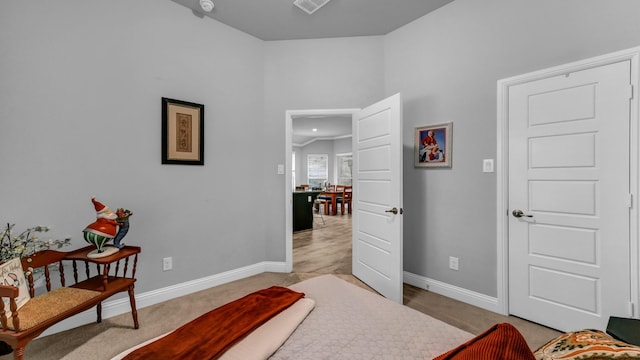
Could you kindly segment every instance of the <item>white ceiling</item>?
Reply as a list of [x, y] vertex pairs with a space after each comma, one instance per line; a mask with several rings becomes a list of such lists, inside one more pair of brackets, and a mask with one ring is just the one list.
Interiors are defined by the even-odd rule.
[[[294, 0], [213, 0], [215, 6], [210, 13], [203, 12], [199, 4], [199, 0], [171, 0], [190, 9], [194, 15], [201, 17], [206, 16], [263, 40], [268, 41], [360, 36], [381, 36], [407, 24], [454, 0], [332, 0], [311, 15], [293, 5]], [[313, 139], [336, 139], [351, 135], [351, 118], [337, 117], [315, 118], [297, 117], [293, 119], [293, 145], [309, 144]], [[319, 130], [312, 133], [313, 127]]]
[[332, 0], [311, 15], [293, 5], [293, 0], [213, 0], [215, 6], [209, 14], [200, 9], [199, 0], [171, 0], [192, 9], [197, 16], [207, 16], [265, 41], [321, 38], [384, 35], [440, 7], [454, 0]]
[[[312, 116], [297, 116], [292, 118], [292, 144], [298, 146], [304, 146], [316, 140], [333, 140], [347, 137], [351, 135], [352, 131], [352, 123], [350, 115], [338, 116], [333, 115], [328, 117]], [[314, 128], [318, 131], [313, 131]]]

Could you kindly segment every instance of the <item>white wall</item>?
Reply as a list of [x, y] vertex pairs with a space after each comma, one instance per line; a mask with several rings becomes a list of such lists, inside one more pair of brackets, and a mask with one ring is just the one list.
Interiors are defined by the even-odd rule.
[[[263, 123], [255, 120], [263, 117], [264, 42], [211, 20], [199, 18], [186, 8], [171, 1], [137, 0], [68, 0], [63, 3], [44, 0], [12, 1], [0, 3], [0, 167], [0, 221], [16, 223], [16, 230], [37, 224], [52, 226], [51, 237], [72, 235], [74, 248], [86, 245], [80, 231], [96, 217], [89, 198], [93, 195], [112, 208], [123, 207], [132, 209], [131, 229], [124, 242], [144, 248], [138, 265], [137, 293], [148, 291], [264, 261], [266, 257], [265, 221], [255, 199], [237, 195], [249, 188], [257, 194], [265, 192], [255, 180], [262, 176], [261, 162], [256, 156], [257, 145], [253, 142], [263, 131]], [[160, 136], [161, 126], [161, 96], [205, 104], [205, 166], [161, 165]], [[162, 272], [162, 257], [173, 256], [174, 271]]]
[[270, 142], [261, 150], [264, 178], [270, 191], [265, 194], [265, 204], [269, 204], [268, 210], [262, 215], [266, 218], [268, 226], [266, 235], [268, 259], [284, 261], [285, 255], [285, 179], [280, 175], [276, 175], [277, 163], [285, 164], [285, 110], [353, 108], [363, 107], [383, 98], [384, 73], [382, 37], [355, 37], [347, 38], [308, 40], [265, 42], [265, 97], [264, 132], [262, 136]]
[[347, 138], [343, 138], [334, 140], [334, 153], [337, 154], [341, 154], [352, 153], [353, 150], [352, 137], [345, 137]]
[[[81, 230], [95, 218], [89, 199], [92, 194], [111, 207], [127, 207], [134, 211], [131, 230], [125, 241], [142, 246], [137, 292], [144, 292], [261, 262], [285, 260], [285, 175], [277, 175], [277, 164], [285, 164], [284, 110], [363, 107], [399, 91], [404, 99], [405, 271], [492, 296], [496, 294], [495, 175], [481, 173], [481, 159], [496, 157], [496, 81], [513, 75], [634, 46], [640, 45], [640, 2], [633, 0], [458, 0], [386, 36], [333, 39], [263, 42], [210, 19], [194, 17], [191, 11], [171, 1], [67, 0], [63, 5], [44, 0], [0, 2], [0, 167], [0, 221], [16, 222], [18, 228], [40, 223], [53, 227], [52, 237], [73, 235], [75, 248], [84, 245]], [[163, 96], [205, 104], [205, 167], [160, 165], [160, 100]], [[453, 121], [453, 169], [413, 169], [413, 128], [421, 125]], [[161, 273], [161, 258], [173, 255], [175, 270]], [[447, 269], [448, 255], [460, 257], [460, 271]], [[249, 188], [255, 196], [238, 196]]]
[[312, 154], [328, 154], [328, 180], [335, 185], [337, 176], [336, 159], [337, 154], [352, 153], [352, 141], [351, 137], [333, 140], [317, 140], [304, 146], [293, 148], [296, 153], [296, 170], [297, 184], [308, 183], [308, 178], [307, 155]]
[[[171, 1], [124, 1], [69, 0], [62, 5], [43, 0], [9, 1], [0, 3], [0, 123], [0, 221], [16, 223], [18, 230], [37, 223], [53, 227], [51, 237], [73, 236], [73, 249], [85, 245], [81, 230], [96, 218], [89, 198], [93, 195], [112, 208], [127, 207], [134, 212], [125, 242], [143, 247], [138, 267], [137, 293], [153, 290], [267, 261], [285, 262], [284, 177], [276, 172], [277, 164], [285, 164], [284, 121], [285, 109], [359, 107], [383, 97], [383, 68], [382, 37], [273, 42], [266, 43], [208, 18], [200, 18], [184, 7]], [[205, 166], [160, 165], [161, 96], [205, 104]], [[161, 272], [162, 257], [173, 256], [174, 271]], [[249, 188], [255, 196], [242, 196]]]
[[[482, 159], [496, 158], [496, 82], [500, 79], [581, 59], [640, 45], [640, 2], [633, 0], [486, 0], [457, 0], [385, 37], [385, 91], [388, 95], [402, 91], [404, 102], [404, 179], [405, 193], [404, 267], [408, 272], [490, 296], [496, 296], [496, 174], [482, 173]], [[413, 129], [418, 126], [453, 121], [452, 169], [416, 169], [413, 165]], [[448, 256], [459, 257], [460, 271], [448, 270]]]

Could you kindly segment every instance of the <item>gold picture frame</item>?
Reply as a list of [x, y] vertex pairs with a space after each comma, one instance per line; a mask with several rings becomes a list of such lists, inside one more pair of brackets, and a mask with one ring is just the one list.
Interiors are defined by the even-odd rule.
[[204, 105], [185, 101], [162, 97], [162, 164], [200, 165], [204, 165]]
[[419, 127], [415, 129], [414, 151], [415, 167], [423, 167], [427, 168], [442, 167], [451, 167], [452, 139], [452, 123], [437, 124]]

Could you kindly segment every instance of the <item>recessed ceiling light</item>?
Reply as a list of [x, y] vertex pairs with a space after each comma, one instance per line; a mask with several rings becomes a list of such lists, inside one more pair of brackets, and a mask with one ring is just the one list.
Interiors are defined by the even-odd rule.
[[304, 11], [309, 14], [312, 14], [323, 6], [331, 0], [295, 0], [294, 5], [298, 7]]
[[317, 128], [313, 128], [312, 130], [313, 132], [317, 132], [319, 130]]

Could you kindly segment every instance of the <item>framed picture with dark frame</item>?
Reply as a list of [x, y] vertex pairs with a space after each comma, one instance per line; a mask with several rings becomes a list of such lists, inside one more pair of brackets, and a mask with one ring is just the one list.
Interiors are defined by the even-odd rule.
[[452, 139], [452, 123], [445, 123], [443, 124], [430, 125], [415, 128], [415, 139], [414, 143], [415, 163], [415, 167], [423, 167], [427, 168], [438, 167], [451, 167]]
[[204, 165], [204, 105], [190, 102], [172, 99], [162, 97], [162, 164]]

